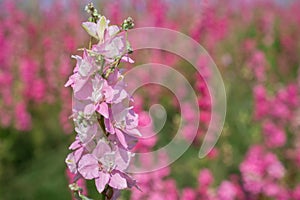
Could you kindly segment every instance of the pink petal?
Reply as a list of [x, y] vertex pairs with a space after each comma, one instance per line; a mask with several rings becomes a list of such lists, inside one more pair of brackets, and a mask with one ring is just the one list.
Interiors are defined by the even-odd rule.
[[112, 25], [107, 28], [109, 36], [112, 36], [118, 33], [119, 31], [119, 27], [115, 25]]
[[83, 145], [85, 145], [91, 141], [95, 136], [95, 135], [97, 132], [98, 127], [99, 125], [95, 123], [96, 124], [91, 125], [87, 127], [79, 126], [81, 127], [75, 127], [75, 130], [78, 134], [79, 138]]
[[110, 186], [116, 189], [123, 189], [127, 188], [127, 180], [123, 177], [117, 172], [115, 172], [111, 174], [111, 176], [109, 184]]
[[76, 173], [76, 162], [74, 156], [74, 152], [73, 152], [69, 154], [68, 154], [67, 158], [65, 160], [66, 163], [70, 171], [70, 172], [75, 173]]
[[97, 36], [97, 24], [96, 24], [92, 22], [83, 22], [82, 25], [83, 27], [88, 33], [89, 34], [93, 37], [95, 38], [99, 38]]
[[133, 61], [130, 57], [126, 56], [123, 56], [121, 59], [121, 61], [123, 61], [131, 63], [131, 64], [134, 63], [134, 59]]
[[105, 141], [101, 140], [100, 140], [97, 145], [92, 154], [97, 158], [99, 159], [106, 153], [107, 153], [111, 152], [111, 148], [110, 147]]
[[123, 132], [118, 129], [115, 129], [116, 133], [117, 136], [119, 141], [123, 147], [127, 149], [128, 147], [125, 137], [123, 133]]
[[103, 102], [103, 103], [97, 105], [96, 109], [97, 111], [98, 112], [106, 118], [109, 118], [109, 112], [107, 103]]
[[95, 50], [99, 53], [103, 55], [104, 55], [105, 58], [109, 59], [113, 59], [118, 56], [122, 55], [125, 51], [126, 45], [126, 43], [124, 35], [120, 35], [118, 34], [119, 35], [108, 40], [104, 43], [100, 45], [95, 47]]
[[[130, 109], [126, 117], [126, 125], [127, 129], [133, 129], [137, 127], [139, 122], [139, 119], [138, 114], [136, 114], [133, 110], [132, 108], [131, 111]], [[151, 120], [150, 117], [149, 119]]]
[[118, 85], [117, 84], [114, 88], [114, 95], [112, 101], [112, 102], [117, 104], [118, 103], [123, 102], [121, 101], [128, 97], [128, 93], [126, 91], [123, 87], [124, 86]]
[[90, 80], [80, 79], [82, 80], [77, 80], [74, 85], [74, 97], [80, 100], [84, 100], [89, 98], [93, 92], [92, 83]]
[[128, 151], [122, 150], [124, 149], [119, 148], [117, 152], [116, 150], [116, 155], [115, 159], [116, 169], [121, 170], [119, 171], [123, 171], [128, 168], [130, 160], [131, 155]]
[[109, 179], [110, 177], [108, 173], [104, 173], [100, 171], [99, 173], [99, 177], [95, 179], [95, 181], [96, 187], [99, 193], [103, 192], [104, 189], [106, 185], [109, 181]]
[[136, 137], [141, 137], [142, 136], [138, 129], [126, 129], [125, 132], [130, 135]]
[[64, 87], [68, 87], [74, 84], [74, 80], [72, 78], [71, 76], [65, 84]]
[[95, 111], [95, 106], [93, 104], [89, 104], [85, 106], [84, 110], [84, 114], [88, 115], [92, 115]]
[[84, 151], [84, 148], [80, 148], [78, 149], [75, 151], [74, 152], [74, 156], [76, 164], [77, 163], [81, 157]]
[[115, 132], [115, 131], [111, 122], [109, 119], [105, 118], [104, 121], [106, 131], [112, 134], [116, 133]]
[[127, 141], [128, 149], [132, 149], [136, 144], [138, 140], [136, 137], [131, 136], [127, 134], [125, 136], [126, 143]]
[[111, 111], [112, 109], [112, 117], [113, 117], [115, 121], [120, 122], [126, 119], [126, 117], [130, 109], [132, 109], [132, 107], [124, 107], [123, 103], [119, 103], [117, 104], [112, 104]]
[[114, 96], [114, 92], [115, 92], [112, 87], [108, 86], [104, 89], [104, 94], [107, 102], [109, 102], [109, 103], [113, 100]]
[[118, 82], [121, 75], [120, 74], [119, 70], [114, 70], [114, 72], [110, 74], [107, 80], [109, 85], [114, 85]]
[[74, 150], [79, 148], [80, 146], [81, 148], [80, 141], [76, 139], [69, 147], [70, 150]]
[[82, 157], [80, 161], [79, 160], [78, 169], [79, 173], [86, 179], [91, 179], [99, 177], [99, 168], [97, 159], [92, 155], [91, 154], [87, 154], [83, 156]]

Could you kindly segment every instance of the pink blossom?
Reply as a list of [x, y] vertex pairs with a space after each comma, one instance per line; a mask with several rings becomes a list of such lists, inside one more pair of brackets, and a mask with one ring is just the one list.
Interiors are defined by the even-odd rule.
[[235, 186], [230, 182], [228, 181], [223, 181], [218, 189], [218, 199], [223, 200], [232, 200], [236, 199], [236, 196], [237, 194]]
[[182, 192], [182, 195], [181, 199], [184, 200], [196, 200], [196, 195], [197, 195], [195, 191], [193, 189], [189, 188], [185, 188]]
[[274, 153], [267, 152], [260, 146], [254, 146], [250, 148], [246, 156], [245, 160], [241, 163], [240, 168], [241, 171], [245, 189], [255, 195], [260, 193], [264, 191], [266, 184], [271, 180], [280, 180], [285, 174], [285, 170], [283, 166]]
[[300, 199], [300, 185], [297, 185], [294, 190], [292, 195], [294, 199]]
[[265, 116], [270, 112], [269, 106], [270, 106], [268, 102], [266, 90], [263, 85], [256, 85], [254, 89], [254, 93], [255, 111], [255, 117], [256, 119], [260, 119]]
[[200, 188], [202, 187], [206, 187], [212, 184], [214, 179], [213, 180], [213, 176], [209, 169], [202, 169], [198, 176], [198, 181]]
[[266, 63], [264, 53], [260, 51], [255, 51], [249, 61], [248, 64], [251, 70], [253, 70], [255, 78], [260, 82], [264, 81], [265, 79]]
[[110, 146], [108, 145], [106, 141], [100, 140], [97, 145], [95, 149], [93, 150], [92, 154], [83, 155], [79, 162], [78, 167], [79, 172], [84, 178], [89, 179], [95, 179], [95, 183], [98, 190], [100, 194], [104, 189], [107, 184], [116, 189], [124, 189], [133, 185], [133, 180], [127, 175], [122, 172], [128, 167], [131, 154], [121, 149], [112, 150]]
[[26, 131], [30, 130], [32, 125], [31, 122], [31, 116], [26, 109], [26, 108], [25, 104], [21, 102], [22, 103], [17, 104], [15, 110], [15, 118], [16, 128], [21, 131]]
[[284, 130], [281, 128], [275, 125], [274, 123], [270, 122], [265, 122], [263, 125], [263, 129], [265, 137], [266, 143], [268, 146], [269, 147], [274, 148], [278, 147], [282, 147], [285, 143], [286, 142], [286, 138]]

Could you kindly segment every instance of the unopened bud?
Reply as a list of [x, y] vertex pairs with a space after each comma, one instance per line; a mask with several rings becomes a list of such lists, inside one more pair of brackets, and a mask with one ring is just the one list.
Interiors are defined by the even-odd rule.
[[122, 29], [124, 30], [128, 30], [133, 28], [134, 26], [134, 22], [132, 18], [131, 17], [127, 17], [129, 18], [125, 19], [122, 25]]

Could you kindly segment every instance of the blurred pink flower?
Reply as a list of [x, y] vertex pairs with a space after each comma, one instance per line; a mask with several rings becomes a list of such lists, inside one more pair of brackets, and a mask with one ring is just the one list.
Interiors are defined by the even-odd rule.
[[23, 131], [27, 131], [31, 129], [32, 124], [31, 120], [31, 116], [28, 112], [26, 108], [26, 104], [21, 102], [17, 104], [15, 108], [15, 125], [17, 130]]
[[223, 200], [235, 200], [237, 195], [236, 189], [234, 185], [229, 181], [223, 181], [219, 187], [218, 190], [217, 194], [218, 198], [218, 199]]
[[286, 141], [286, 136], [284, 130], [282, 130], [282, 128], [269, 121], [265, 122], [264, 121], [263, 128], [264, 135], [265, 137], [265, 141], [268, 147], [273, 148], [281, 147], [285, 145]]

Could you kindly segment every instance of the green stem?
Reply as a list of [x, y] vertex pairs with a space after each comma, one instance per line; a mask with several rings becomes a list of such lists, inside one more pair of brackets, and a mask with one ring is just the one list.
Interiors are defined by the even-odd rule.
[[106, 195], [104, 190], [101, 194], [101, 200], [106, 200]]

